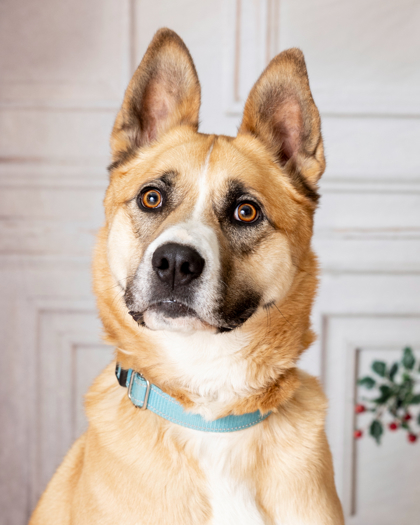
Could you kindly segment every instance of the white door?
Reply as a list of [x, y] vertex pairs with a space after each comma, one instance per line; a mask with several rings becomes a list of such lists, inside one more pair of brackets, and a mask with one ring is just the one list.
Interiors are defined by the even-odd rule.
[[322, 267], [321, 287], [313, 318], [319, 339], [302, 360], [302, 366], [322, 378], [330, 401], [327, 427], [335, 462], [337, 484], [349, 525], [416, 524], [420, 513], [420, 445], [409, 445], [402, 434], [386, 435], [380, 448], [367, 438], [353, 442], [353, 407], [357, 375], [367, 370], [372, 359], [393, 360], [404, 346], [412, 345], [420, 358], [420, 49], [420, 3], [416, 0], [318, 0], [91, 0], [1, 0], [0, 7], [0, 329], [1, 337], [0, 524], [23, 525], [47, 482], [70, 445], [85, 426], [81, 399], [92, 379], [111, 358], [112, 350], [101, 343], [100, 328], [91, 291], [90, 262], [95, 233], [103, 221], [102, 200], [107, 181], [108, 142], [112, 124], [128, 81], [157, 28], [167, 26], [178, 32], [192, 52], [202, 85], [201, 131], [235, 134], [246, 94], [270, 58], [283, 49], [298, 45], [305, 53], [314, 97], [322, 113], [328, 167], [321, 184], [322, 200], [316, 219], [315, 247]]

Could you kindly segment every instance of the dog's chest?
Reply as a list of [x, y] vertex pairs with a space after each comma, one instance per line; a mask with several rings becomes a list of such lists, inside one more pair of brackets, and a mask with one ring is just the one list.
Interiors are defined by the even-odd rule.
[[202, 471], [207, 481], [208, 495], [212, 509], [212, 525], [236, 525], [240, 523], [244, 525], [264, 525], [266, 522], [258, 507], [256, 500], [256, 489], [252, 482], [244, 479], [240, 470], [241, 455], [246, 453], [246, 445], [248, 440], [243, 439], [238, 433], [220, 434], [195, 432], [190, 434], [190, 441]]

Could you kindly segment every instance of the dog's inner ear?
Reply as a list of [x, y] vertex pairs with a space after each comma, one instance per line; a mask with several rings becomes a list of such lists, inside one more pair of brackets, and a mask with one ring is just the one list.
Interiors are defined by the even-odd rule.
[[141, 63], [134, 74], [126, 91], [123, 103], [116, 119], [111, 137], [111, 145], [113, 156], [112, 168], [131, 157], [138, 149], [152, 143], [172, 127], [183, 124], [191, 126], [197, 131], [200, 102], [200, 85], [192, 59], [183, 41], [172, 31], [168, 29], [161, 29], [155, 35]]
[[280, 104], [273, 114], [272, 122], [273, 130], [273, 144], [276, 149], [276, 155], [281, 165], [285, 165], [289, 160], [296, 156], [301, 145], [302, 137], [301, 138], [303, 124], [302, 119], [301, 109], [297, 101], [290, 97]]
[[132, 137], [134, 141], [134, 147], [139, 147], [145, 144], [151, 143], [157, 139], [160, 131], [164, 131], [170, 124], [170, 116], [175, 112], [178, 96], [176, 86], [170, 86], [171, 78], [165, 78], [165, 75], [160, 74], [157, 78], [150, 80], [144, 91], [143, 96], [136, 100], [132, 100], [132, 111], [134, 118], [137, 116], [138, 122], [134, 121], [133, 124], [135, 135]]
[[316, 194], [310, 195], [325, 168], [325, 164], [319, 114], [312, 97], [303, 54], [297, 49], [291, 49], [276, 56], [269, 64], [252, 89], [246, 103], [239, 133], [249, 133], [259, 138], [270, 150], [276, 160], [308, 197], [313, 198]]

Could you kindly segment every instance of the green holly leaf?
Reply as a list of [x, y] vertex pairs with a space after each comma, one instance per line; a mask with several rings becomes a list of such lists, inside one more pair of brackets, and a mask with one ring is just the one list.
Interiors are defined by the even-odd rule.
[[417, 394], [413, 396], [410, 401], [410, 404], [420, 404], [420, 394]]
[[409, 430], [409, 426], [407, 422], [403, 421], [401, 424], [401, 427], [407, 430]]
[[413, 389], [414, 387], [414, 382], [412, 377], [408, 374], [404, 372], [402, 379], [402, 384], [398, 388], [398, 396], [401, 401], [401, 404], [405, 406], [411, 402]]
[[374, 361], [372, 365], [372, 370], [380, 376], [383, 377], [385, 377], [386, 371], [386, 363], [381, 361]]
[[412, 377], [409, 373], [405, 372], [402, 377], [402, 383], [404, 387], [410, 388], [414, 385], [414, 381]]
[[391, 368], [389, 372], [389, 379], [392, 381], [394, 381], [395, 376], [398, 371], [399, 366], [398, 363], [394, 363]]
[[387, 402], [394, 393], [393, 389], [390, 387], [386, 385], [381, 385], [379, 388], [381, 395], [377, 398], [372, 401], [376, 402], [378, 404], [383, 404]]
[[371, 424], [369, 430], [371, 436], [376, 440], [377, 444], [380, 444], [380, 440], [383, 433], [383, 426], [381, 422], [377, 420], [373, 420]]
[[414, 366], [415, 362], [415, 358], [413, 354], [412, 350], [409, 346], [404, 349], [403, 359], [402, 357], [402, 363], [405, 368], [409, 370], [412, 370]]
[[375, 385], [376, 383], [374, 379], [368, 376], [366, 376], [358, 380], [358, 384], [368, 389], [372, 389]]

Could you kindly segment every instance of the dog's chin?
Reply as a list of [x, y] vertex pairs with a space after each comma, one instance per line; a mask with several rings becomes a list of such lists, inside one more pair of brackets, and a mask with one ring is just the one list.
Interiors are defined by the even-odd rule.
[[146, 327], [152, 330], [163, 330], [187, 333], [198, 331], [206, 331], [217, 332], [216, 328], [202, 320], [198, 317], [194, 310], [180, 303], [169, 301], [152, 305], [146, 309], [143, 315], [143, 320]]

